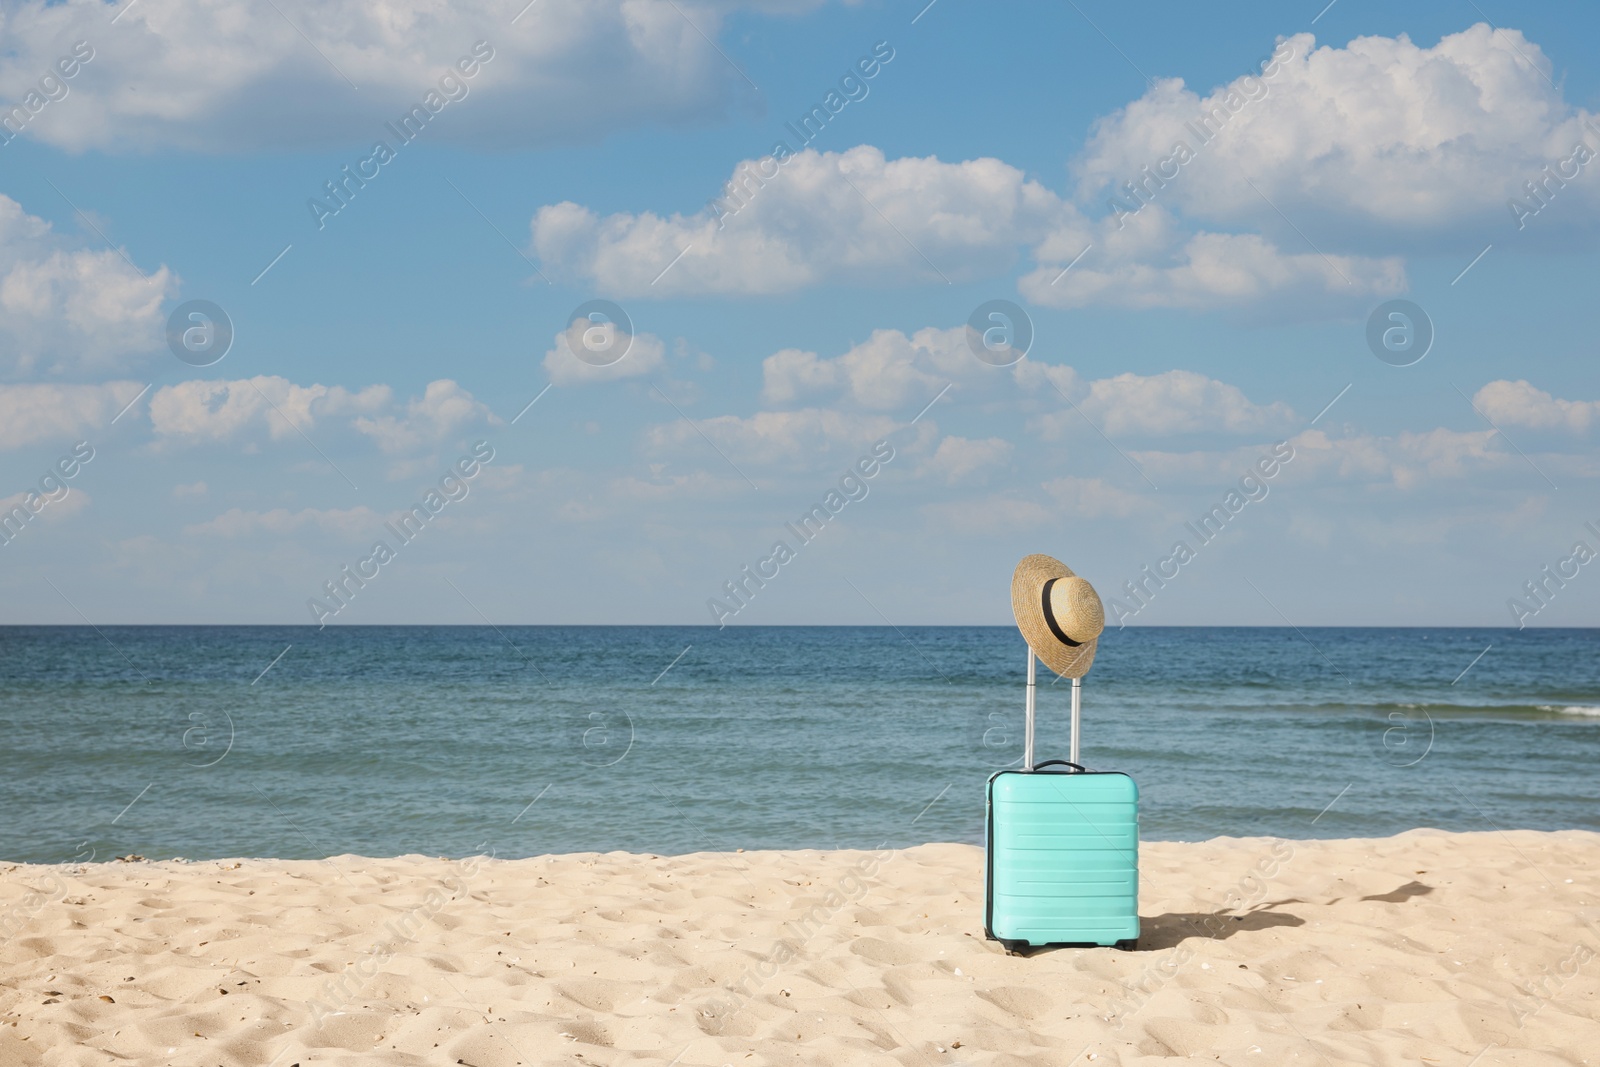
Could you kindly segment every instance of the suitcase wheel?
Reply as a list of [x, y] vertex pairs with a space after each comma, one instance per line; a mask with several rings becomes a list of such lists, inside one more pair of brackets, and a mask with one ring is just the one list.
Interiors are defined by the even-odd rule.
[[1126, 939], [1117, 941], [1113, 947], [1118, 950], [1123, 951], [1136, 951], [1138, 943], [1137, 937], [1133, 939]]

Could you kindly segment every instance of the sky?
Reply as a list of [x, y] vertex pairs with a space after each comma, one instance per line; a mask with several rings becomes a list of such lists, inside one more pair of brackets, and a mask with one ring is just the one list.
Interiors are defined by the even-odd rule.
[[1600, 79], [1591, 62], [1600, 13], [1566, 4], [1180, 4], [606, 0], [26, 3], [0, 4], [0, 310], [0, 623], [1008, 624], [1010, 570], [1032, 552], [1056, 555], [1098, 588], [1111, 625], [1600, 625], [1600, 400], [1592, 312], [1600, 233]]

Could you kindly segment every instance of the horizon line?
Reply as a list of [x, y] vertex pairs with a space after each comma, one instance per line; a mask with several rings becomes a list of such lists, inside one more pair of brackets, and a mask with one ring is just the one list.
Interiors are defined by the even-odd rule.
[[[0, 630], [25, 628], [94, 629], [98, 626], [190, 628], [263, 628], [309, 630], [340, 629], [345, 630], [415, 628], [491, 629], [508, 626], [523, 628], [661, 628], [707, 630], [808, 629], [1016, 629], [1015, 623], [906, 623], [902, 624], [826, 623], [730, 624], [722, 627], [707, 623], [428, 623], [330, 623], [322, 626], [312, 623], [231, 622], [150, 622], [50, 623], [0, 622]], [[1519, 628], [1505, 625], [1492, 625], [1408, 623], [1404, 624], [1336, 623], [1290, 625], [1280, 624], [1178, 624], [1129, 624], [1102, 632], [1101, 637], [1125, 630], [1230, 629], [1282, 630], [1327, 629], [1355, 629], [1509, 631], [1514, 634], [1529, 631], [1600, 630], [1600, 623], [1588, 625], [1531, 625]]]

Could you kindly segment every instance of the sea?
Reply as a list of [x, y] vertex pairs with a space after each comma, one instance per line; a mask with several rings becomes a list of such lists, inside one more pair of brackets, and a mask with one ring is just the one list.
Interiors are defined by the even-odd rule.
[[[983, 842], [987, 778], [1021, 762], [1026, 650], [1014, 627], [536, 627], [0, 626], [0, 860], [38, 862], [261, 857], [530, 855], [619, 850], [639, 853], [900, 847], [932, 841]], [[1107, 631], [1082, 690], [1081, 761], [1091, 769], [1127, 772], [1139, 785], [1143, 839], [1194, 840], [1221, 836], [1376, 837], [1425, 826], [1454, 831], [1600, 829], [1600, 629], [1140, 628]], [[1040, 667], [1037, 759], [1067, 756], [1070, 685]]]

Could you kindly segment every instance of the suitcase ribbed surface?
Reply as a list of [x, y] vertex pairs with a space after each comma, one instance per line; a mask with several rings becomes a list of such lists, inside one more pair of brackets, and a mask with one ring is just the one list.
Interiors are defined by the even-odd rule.
[[1138, 938], [1137, 887], [1138, 818], [1136, 784], [1127, 775], [1110, 773], [1079, 774], [1005, 772], [989, 783], [990, 934], [998, 939], [1032, 944], [1089, 943], [1107, 945]]

